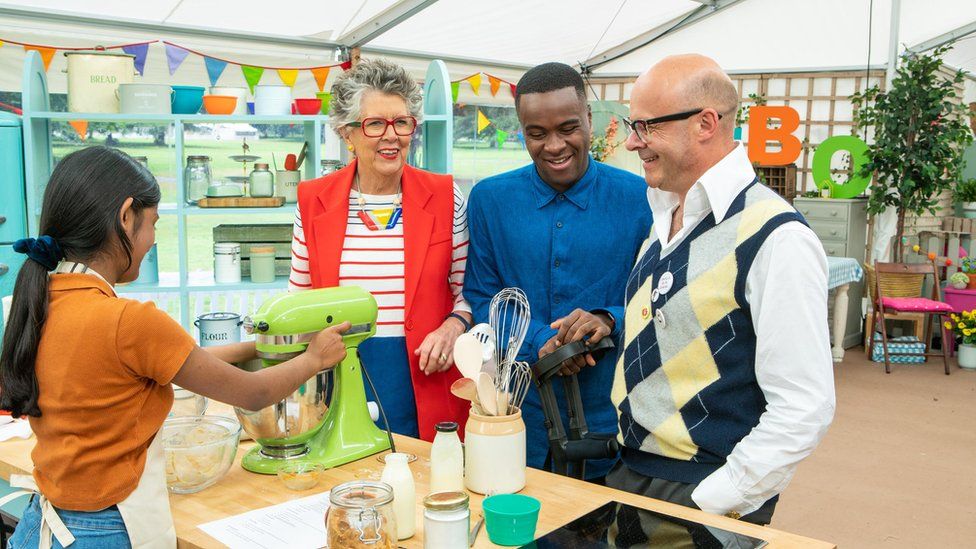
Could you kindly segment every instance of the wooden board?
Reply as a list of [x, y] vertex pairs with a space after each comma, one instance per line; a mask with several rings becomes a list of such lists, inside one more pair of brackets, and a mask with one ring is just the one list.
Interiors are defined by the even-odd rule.
[[260, 207], [279, 207], [283, 205], [285, 200], [284, 197], [268, 197], [264, 198], [242, 197], [207, 197], [199, 200], [197, 205], [202, 208], [237, 208]]
[[[287, 490], [276, 477], [250, 473], [240, 468], [240, 458], [254, 443], [242, 442], [235, 462], [228, 474], [215, 485], [196, 494], [169, 496], [180, 548], [201, 548], [222, 547], [219, 543], [197, 527], [201, 524], [328, 490], [339, 483], [360, 479], [379, 478], [383, 465], [373, 456], [326, 471], [320, 484], [312, 490], [300, 492]], [[702, 512], [697, 510], [535, 470], [530, 468], [527, 472], [527, 486], [521, 493], [538, 498], [542, 503], [536, 535], [541, 536], [611, 501], [616, 501], [717, 527], [766, 540], [769, 548], [797, 548], [824, 549], [835, 548], [833, 544]], [[423, 548], [423, 517], [422, 496], [427, 494], [430, 475], [429, 455], [430, 444], [419, 440], [396, 436], [397, 450], [415, 454], [420, 458], [409, 466], [415, 476], [417, 499], [417, 528], [415, 537], [397, 543], [401, 548]], [[9, 480], [10, 474], [24, 474], [32, 469], [30, 454], [35, 440], [17, 440], [0, 442], [0, 476]], [[471, 493], [472, 523], [481, 515], [482, 496]], [[483, 527], [474, 546], [480, 548], [493, 547]]]

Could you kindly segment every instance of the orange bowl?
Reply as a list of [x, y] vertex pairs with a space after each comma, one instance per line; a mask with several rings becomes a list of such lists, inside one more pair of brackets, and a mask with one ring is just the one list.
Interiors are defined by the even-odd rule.
[[214, 95], [203, 95], [203, 103], [207, 113], [214, 115], [228, 115], [233, 113], [236, 107], [238, 98], [234, 96]]

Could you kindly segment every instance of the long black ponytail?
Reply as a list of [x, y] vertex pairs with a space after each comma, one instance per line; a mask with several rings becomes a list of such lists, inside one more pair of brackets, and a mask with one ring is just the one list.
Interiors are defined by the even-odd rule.
[[46, 259], [29, 252], [30, 259], [22, 265], [16, 281], [8, 324], [5, 330], [0, 355], [0, 408], [8, 410], [16, 417], [25, 415], [38, 417], [42, 415], [38, 403], [39, 392], [35, 362], [48, 307], [48, 274], [59, 259], [66, 258], [73, 261], [88, 262], [104, 253], [115, 253], [111, 246], [120, 246], [132, 266], [131, 244], [120, 221], [119, 213], [126, 199], [133, 198], [132, 210], [137, 213], [142, 209], [158, 205], [161, 197], [159, 186], [150, 171], [123, 152], [112, 148], [96, 146], [71, 153], [57, 164], [45, 189], [39, 226], [42, 241], [49, 243]]

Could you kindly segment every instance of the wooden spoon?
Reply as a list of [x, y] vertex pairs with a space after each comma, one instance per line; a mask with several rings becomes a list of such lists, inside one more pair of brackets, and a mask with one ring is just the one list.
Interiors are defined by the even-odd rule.
[[481, 372], [478, 377], [477, 390], [480, 404], [487, 414], [492, 416], [497, 415], [497, 398], [494, 380], [487, 373]]
[[452, 394], [460, 398], [479, 404], [478, 391], [476, 382], [467, 378], [462, 378], [452, 382], [451, 389]]

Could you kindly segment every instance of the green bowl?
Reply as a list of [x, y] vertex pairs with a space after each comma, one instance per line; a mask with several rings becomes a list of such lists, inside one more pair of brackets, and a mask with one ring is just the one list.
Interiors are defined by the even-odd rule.
[[527, 496], [518, 494], [503, 494], [487, 497], [482, 504], [487, 532], [491, 542], [503, 546], [519, 546], [527, 544], [534, 540], [538, 517], [541, 506], [540, 500]]
[[325, 115], [329, 114], [331, 98], [331, 92], [316, 92], [316, 97], [322, 100], [321, 109], [321, 114]]

